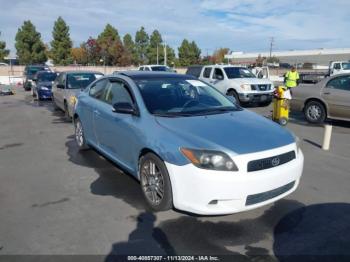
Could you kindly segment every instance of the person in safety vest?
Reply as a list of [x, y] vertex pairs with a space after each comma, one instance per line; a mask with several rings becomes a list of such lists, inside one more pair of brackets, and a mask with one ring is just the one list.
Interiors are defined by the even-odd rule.
[[299, 82], [299, 73], [297, 72], [295, 67], [293, 66], [290, 71], [288, 71], [285, 75], [284, 81], [285, 85], [289, 90], [293, 88], [298, 86]]

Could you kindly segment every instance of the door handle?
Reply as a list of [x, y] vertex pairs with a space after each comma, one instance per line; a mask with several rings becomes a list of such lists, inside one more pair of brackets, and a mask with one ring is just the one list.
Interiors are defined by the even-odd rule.
[[325, 92], [322, 94], [326, 95], [330, 95], [332, 93], [328, 92]]

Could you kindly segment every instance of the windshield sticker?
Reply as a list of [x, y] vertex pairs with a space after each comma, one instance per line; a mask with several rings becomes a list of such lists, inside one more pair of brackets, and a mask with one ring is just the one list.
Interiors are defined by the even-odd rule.
[[250, 74], [251, 72], [250, 71], [246, 69], [242, 69], [242, 71], [246, 74]]
[[198, 87], [203, 87], [207, 86], [206, 84], [198, 80], [186, 80], [187, 82], [193, 86]]
[[99, 74], [95, 74], [95, 78], [98, 79], [102, 77], [104, 75]]

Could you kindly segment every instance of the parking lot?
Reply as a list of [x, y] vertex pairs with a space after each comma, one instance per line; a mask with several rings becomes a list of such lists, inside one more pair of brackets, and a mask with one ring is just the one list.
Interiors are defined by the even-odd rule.
[[[349, 185], [350, 155], [350, 123], [337, 121], [333, 123], [333, 131], [330, 151], [322, 151], [320, 147], [324, 130], [322, 126], [313, 126], [306, 123], [301, 113], [294, 113], [287, 127], [300, 137], [305, 158], [304, 172], [299, 188], [290, 196], [273, 204], [253, 211], [225, 216], [196, 216], [173, 211], [153, 213], [148, 210], [138, 182], [94, 151], [78, 152], [74, 139], [73, 125], [65, 121], [63, 112], [55, 111], [50, 101], [37, 101], [18, 87], [16, 95], [0, 97], [0, 204], [1, 208], [0, 223], [0, 255], [42, 254], [97, 254], [102, 262], [112, 254], [161, 254], [184, 255], [188, 254], [211, 255], [236, 255], [237, 261], [247, 261], [257, 256], [257, 261], [291, 261], [289, 255], [350, 255], [350, 189]], [[253, 107], [247, 108], [267, 117], [271, 115], [271, 106], [258, 108]]]

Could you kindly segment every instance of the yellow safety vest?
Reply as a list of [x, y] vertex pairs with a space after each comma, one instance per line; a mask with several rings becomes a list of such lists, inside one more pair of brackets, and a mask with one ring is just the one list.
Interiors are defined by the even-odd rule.
[[286, 84], [285, 82], [286, 87], [293, 88], [291, 87], [296, 87], [297, 85], [297, 80], [299, 79], [299, 75], [297, 71], [293, 72], [292, 71], [288, 71], [285, 76], [286, 78]]

